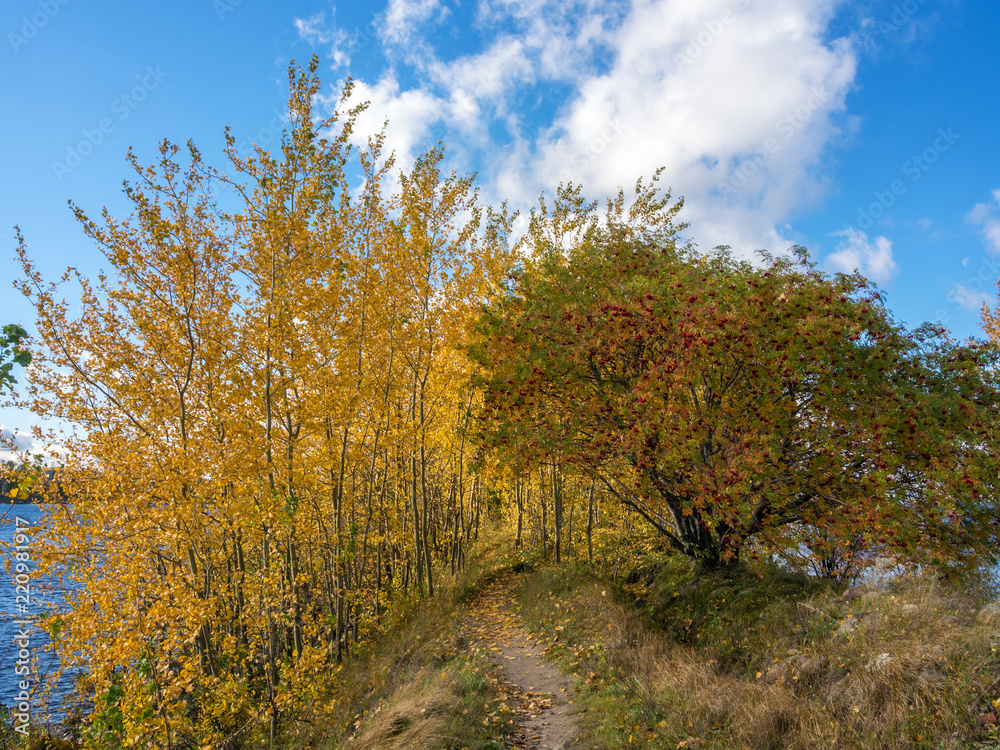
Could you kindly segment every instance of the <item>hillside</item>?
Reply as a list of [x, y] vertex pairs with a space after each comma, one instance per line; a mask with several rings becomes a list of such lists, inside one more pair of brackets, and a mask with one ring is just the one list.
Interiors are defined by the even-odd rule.
[[[628, 571], [619, 586], [576, 561], [557, 565], [492, 551], [458, 587], [435, 602], [418, 605], [376, 651], [379, 656], [349, 668], [352, 689], [334, 711], [342, 731], [317, 731], [319, 720], [288, 748], [445, 748], [558, 747], [547, 739], [569, 731], [575, 748], [872, 748], [1000, 748], [995, 707], [1000, 694], [1000, 607], [933, 581], [905, 578], [874, 586], [845, 587], [776, 570], [734, 578], [695, 575], [679, 558], [651, 561]], [[555, 689], [541, 685], [533, 692], [520, 678], [524, 664], [560, 681]]]
[[551, 653], [586, 684], [581, 720], [587, 735], [582, 747], [719, 748], [994, 748], [1000, 743], [994, 710], [1000, 693], [1000, 613], [996, 604], [982, 609], [968, 597], [928, 581], [898, 580], [884, 587], [840, 587], [777, 571], [740, 578], [697, 577], [673, 560], [646, 582], [637, 570], [630, 585], [616, 587], [593, 577], [583, 568], [547, 568], [525, 581], [521, 607], [528, 624], [552, 639]]

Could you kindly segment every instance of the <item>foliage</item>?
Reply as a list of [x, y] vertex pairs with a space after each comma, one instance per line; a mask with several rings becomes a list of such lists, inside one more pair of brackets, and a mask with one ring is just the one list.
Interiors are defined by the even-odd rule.
[[60, 481], [62, 477], [61, 471], [48, 465], [42, 454], [24, 454], [19, 461], [0, 461], [0, 498], [8, 502], [14, 501], [25, 502], [57, 502], [67, 499]]
[[628, 208], [621, 192], [601, 217], [574, 186], [562, 187], [555, 205], [533, 214], [529, 234], [531, 251], [505, 294], [483, 310], [470, 356], [483, 368], [484, 403], [478, 441], [524, 468], [539, 462], [558, 462], [596, 480], [658, 530], [667, 544], [711, 568], [801, 541], [811, 545], [805, 526], [881, 547], [887, 555], [952, 568], [977, 560], [994, 560], [998, 550], [998, 349], [980, 343], [956, 344], [930, 325], [909, 333], [891, 319], [880, 293], [859, 275], [827, 276], [815, 269], [802, 248], [789, 257], [763, 256], [762, 266], [739, 260], [723, 247], [703, 256], [679, 242], [674, 218], [680, 205], [657, 193], [655, 181], [638, 185]]
[[[76, 502], [53, 511], [38, 569], [71, 580], [59, 646], [64, 666], [86, 665], [95, 707], [88, 741], [95, 746], [235, 746], [274, 739], [282, 722], [322, 702], [322, 685], [359, 645], [371, 641], [398, 600], [432, 592], [442, 564], [456, 573], [478, 531], [482, 495], [457, 426], [464, 421], [471, 399], [468, 362], [459, 350], [467, 321], [503, 271], [511, 216], [481, 208], [470, 178], [441, 173], [442, 149], [427, 151], [399, 180], [399, 192], [384, 195], [393, 160], [382, 155], [382, 134], [359, 151], [350, 142], [359, 108], [347, 108], [349, 83], [333, 116], [319, 120], [312, 109], [320, 89], [315, 58], [307, 69], [289, 68], [288, 125], [276, 152], [239, 153], [227, 133], [229, 173], [215, 170], [191, 143], [182, 162], [180, 148], [165, 141], [151, 167], [129, 154], [136, 178], [124, 189], [134, 213], [122, 220], [105, 211], [97, 221], [75, 206], [76, 217], [111, 266], [92, 280], [71, 269], [56, 283], [42, 278], [21, 239], [22, 290], [37, 310], [40, 343], [33, 404], [35, 411], [79, 426], [65, 475]], [[62, 297], [75, 282], [79, 301], [73, 306]]]
[[0, 331], [0, 394], [6, 386], [9, 390], [17, 382], [12, 373], [13, 365], [19, 365], [26, 368], [31, 363], [31, 355], [29, 351], [23, 348], [21, 344], [27, 337], [27, 331], [15, 324], [7, 324]]

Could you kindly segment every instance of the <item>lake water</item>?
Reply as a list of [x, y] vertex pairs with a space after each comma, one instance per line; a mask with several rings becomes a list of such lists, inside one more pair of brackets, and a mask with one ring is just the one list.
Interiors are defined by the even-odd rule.
[[[4, 544], [0, 553], [10, 565], [9, 570], [0, 569], [0, 619], [0, 705], [12, 708], [17, 707], [23, 679], [30, 683], [28, 702], [32, 721], [41, 725], [57, 722], [66, 709], [72, 685], [72, 676], [67, 675], [54, 686], [50, 677], [55, 673], [58, 662], [50, 647], [47, 628], [37, 625], [39, 614], [45, 611], [45, 603], [60, 603], [59, 593], [51, 580], [29, 574], [29, 596], [25, 598], [23, 587], [19, 591], [16, 566], [20, 561], [32, 572], [35, 566], [32, 550], [42, 532], [38, 527], [45, 513], [45, 505], [12, 505], [0, 503], [0, 539]], [[28, 543], [22, 546], [21, 560], [17, 560], [15, 545], [15, 535], [27, 527], [32, 531], [25, 534]], [[53, 687], [46, 706], [41, 697], [41, 690], [47, 683]], [[31, 653], [30, 664], [25, 663], [23, 647], [25, 640]], [[28, 675], [19, 674], [27, 668]]]

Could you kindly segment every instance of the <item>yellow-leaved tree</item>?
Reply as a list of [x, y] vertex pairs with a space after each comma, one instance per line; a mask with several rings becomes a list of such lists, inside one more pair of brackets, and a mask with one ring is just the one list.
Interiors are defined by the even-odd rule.
[[[349, 83], [333, 116], [320, 120], [313, 109], [320, 86], [315, 58], [307, 69], [289, 68], [288, 122], [279, 150], [241, 154], [227, 132], [229, 171], [216, 171], [190, 143], [182, 164], [179, 147], [164, 141], [156, 164], [146, 167], [129, 153], [136, 177], [125, 189], [134, 211], [127, 219], [74, 212], [111, 267], [93, 280], [69, 270], [55, 283], [42, 278], [21, 238], [22, 290], [37, 310], [40, 343], [31, 390], [36, 411], [78, 425], [62, 485], [72, 488], [72, 501], [54, 510], [40, 567], [70, 583], [67, 604], [48, 619], [65, 667], [85, 666], [93, 706], [88, 733], [95, 746], [187, 747], [274, 737], [282, 718], [336, 697], [323, 677], [377, 629], [384, 610], [405, 591], [433, 593], [435, 569], [456, 571], [473, 529], [479, 484], [469, 477], [471, 455], [462, 436], [473, 397], [470, 366], [462, 351], [469, 322], [508, 270], [511, 215], [481, 208], [470, 178], [442, 174], [440, 147], [427, 151], [385, 196], [394, 160], [383, 156], [383, 135], [374, 135], [360, 151], [351, 144], [359, 107], [349, 107]], [[74, 282], [79, 299], [67, 303], [64, 288]]]

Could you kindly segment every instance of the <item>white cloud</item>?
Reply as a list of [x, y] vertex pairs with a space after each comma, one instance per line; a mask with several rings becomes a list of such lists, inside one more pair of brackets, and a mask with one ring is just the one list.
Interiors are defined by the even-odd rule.
[[948, 298], [964, 309], [971, 312], [978, 312], [982, 309], [983, 305], [991, 302], [993, 297], [981, 289], [977, 290], [970, 289], [964, 282], [955, 282], [947, 294]]
[[300, 37], [314, 45], [329, 45], [329, 54], [333, 61], [335, 67], [339, 67], [349, 65], [352, 42], [347, 33], [333, 24], [327, 24], [325, 13], [321, 11], [307, 19], [294, 18], [294, 24]]
[[41, 444], [29, 434], [24, 432], [15, 432], [0, 422], [0, 461], [12, 461], [18, 463], [24, 459], [28, 453], [42, 457], [43, 464], [51, 465], [55, 462], [58, 455], [65, 455], [65, 447], [56, 443]]
[[857, 61], [853, 41], [829, 38], [830, 19], [845, 0], [635, 0], [631, 3], [590, 0], [480, 0], [477, 11], [473, 46], [434, 46], [428, 31], [450, 21], [441, 0], [389, 0], [381, 35], [390, 64], [377, 81], [357, 81], [357, 97], [372, 99], [358, 137], [389, 119], [389, 142], [404, 168], [431, 135], [461, 150], [468, 163], [451, 165], [459, 170], [478, 169], [485, 196], [525, 207], [566, 178], [583, 183], [589, 195], [601, 196], [665, 166], [664, 182], [685, 198], [685, 219], [692, 222], [691, 234], [702, 248], [725, 243], [746, 254], [761, 246], [779, 250], [790, 244], [784, 222], [796, 211], [822, 199], [829, 184], [819, 165], [823, 156], [851, 125], [843, 104], [855, 78]]
[[390, 0], [385, 16], [382, 31], [382, 36], [387, 42], [399, 44], [408, 41], [416, 36], [419, 26], [436, 15], [440, 19], [446, 16], [448, 12], [441, 4], [440, 0]]
[[[639, 2], [617, 36], [617, 61], [608, 73], [581, 82], [577, 97], [538, 144], [539, 183], [551, 183], [581, 151], [592, 155], [587, 164], [572, 168], [592, 191], [608, 192], [661, 164], [675, 191], [687, 197], [687, 218], [693, 222], [692, 233], [702, 246], [729, 244], [743, 251], [782, 242], [778, 225], [793, 209], [821, 197], [826, 183], [814, 170], [820, 156], [838, 132], [836, 118], [855, 72], [854, 55], [846, 41], [826, 44], [821, 40], [833, 2], [771, 2], [748, 7], [717, 0], [697, 4], [678, 2]], [[610, 120], [622, 123], [624, 134], [596, 154], [592, 150], [601, 127]]]
[[21, 432], [15, 433], [5, 426], [0, 423], [0, 459], [3, 459], [3, 453], [9, 453], [11, 449], [21, 452], [30, 451], [34, 452], [37, 447], [35, 443], [29, 435]]
[[476, 99], [497, 99], [519, 84], [532, 79], [534, 75], [526, 50], [524, 41], [511, 36], [505, 36], [494, 42], [489, 48], [478, 54], [466, 56], [450, 63], [434, 61], [429, 70], [435, 82], [449, 91], [462, 91]]
[[997, 215], [1000, 208], [1000, 188], [992, 192], [993, 201], [977, 204], [968, 215], [969, 221], [980, 227], [988, 250], [993, 253], [1000, 254], [1000, 216]]
[[826, 257], [825, 264], [828, 269], [836, 272], [851, 273], [857, 270], [870, 279], [880, 284], [886, 284], [897, 274], [898, 267], [893, 258], [892, 242], [884, 236], [878, 236], [872, 243], [865, 232], [853, 228], [849, 228], [837, 234], [843, 238], [835, 251]]
[[325, 43], [328, 39], [330, 33], [325, 24], [325, 13], [321, 11], [307, 19], [294, 18], [294, 24], [299, 35], [304, 39], [312, 43], [320, 42]]
[[374, 86], [362, 81], [356, 81], [352, 102], [369, 101], [370, 107], [358, 117], [355, 142], [364, 142], [369, 134], [377, 133], [388, 119], [389, 125], [386, 141], [387, 151], [394, 151], [400, 159], [402, 167], [408, 167], [420, 148], [426, 145], [433, 125], [442, 118], [450, 104], [431, 92], [421, 89], [402, 90], [392, 74], [383, 77]]

